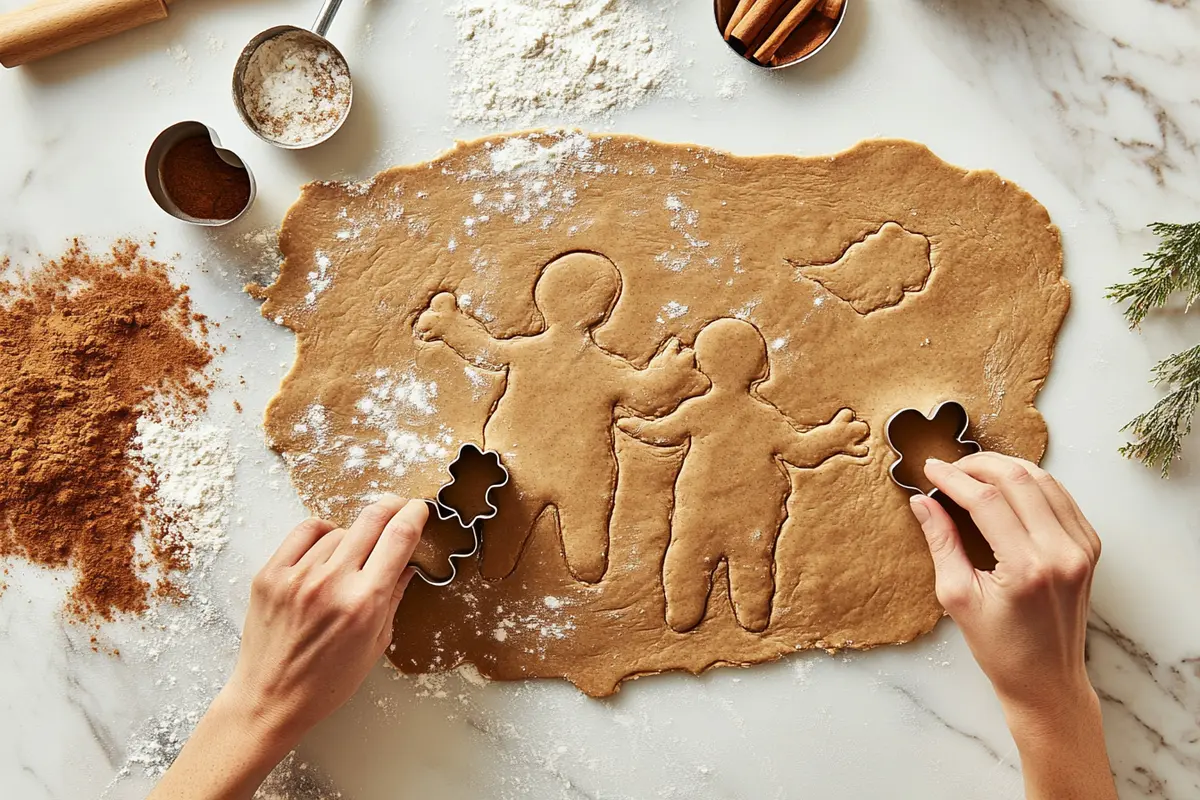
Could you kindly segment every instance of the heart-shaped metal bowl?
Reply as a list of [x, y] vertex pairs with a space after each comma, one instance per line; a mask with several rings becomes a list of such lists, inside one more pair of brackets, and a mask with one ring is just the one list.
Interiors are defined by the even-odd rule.
[[[145, 164], [145, 178], [148, 190], [159, 207], [175, 218], [191, 224], [206, 227], [218, 227], [230, 224], [244, 215], [253, 204], [256, 197], [256, 183], [252, 171], [236, 153], [223, 147], [215, 130], [201, 122], [193, 121], [183, 121], [170, 126], [157, 135], [148, 152]], [[234, 217], [222, 220], [197, 218], [182, 211], [168, 193], [163, 182], [162, 167], [165, 156], [180, 142], [199, 136], [208, 136], [221, 160], [246, 172], [250, 186], [249, 195], [245, 207]]]

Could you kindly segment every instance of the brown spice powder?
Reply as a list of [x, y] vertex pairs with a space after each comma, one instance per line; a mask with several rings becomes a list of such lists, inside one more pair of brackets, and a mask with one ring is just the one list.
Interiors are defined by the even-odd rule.
[[[209, 386], [200, 372], [212, 359], [206, 344], [189, 333], [196, 321], [184, 288], [172, 285], [165, 265], [140, 255], [138, 244], [122, 240], [108, 254], [92, 255], [77, 242], [63, 257], [46, 263], [28, 279], [0, 286], [0, 556], [17, 556], [48, 567], [73, 567], [77, 579], [67, 606], [73, 617], [111, 619], [114, 612], [139, 612], [146, 609], [150, 590], [133, 543], [147, 524], [146, 496], [149, 491], [128, 456], [139, 416], [156, 397], [188, 408], [202, 405]], [[187, 553], [166, 534], [166, 527], [150, 525], [152, 558], [167, 571], [187, 564]]]
[[164, 189], [182, 212], [196, 219], [211, 220], [231, 220], [240, 214], [250, 202], [251, 184], [248, 171], [226, 163], [220, 156], [208, 136], [202, 135], [185, 139], [175, 144], [164, 156], [161, 167], [161, 174]]

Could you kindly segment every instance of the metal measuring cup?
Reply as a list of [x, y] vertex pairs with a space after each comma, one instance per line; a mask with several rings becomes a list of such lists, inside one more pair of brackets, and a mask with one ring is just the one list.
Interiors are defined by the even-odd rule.
[[[257, 188], [253, 173], [240, 156], [223, 146], [215, 130], [199, 121], [183, 121], [175, 124], [163, 130], [156, 138], [149, 149], [145, 163], [145, 178], [148, 190], [157, 204], [167, 213], [179, 220], [195, 225], [206, 227], [218, 227], [230, 224], [245, 215], [255, 200]], [[198, 136], [208, 136], [220, 159], [231, 166], [245, 170], [249, 183], [249, 196], [245, 205], [238, 214], [228, 219], [210, 219], [194, 217], [184, 212], [168, 192], [163, 180], [162, 165], [169, 151], [181, 141]]]
[[346, 108], [340, 119], [325, 133], [310, 140], [297, 143], [281, 141], [269, 135], [260, 128], [246, 108], [245, 99], [245, 79], [252, 58], [257, 50], [269, 41], [285, 34], [293, 33], [309, 38], [320, 46], [327, 49], [331, 57], [337, 60], [350, 76], [348, 64], [342, 53], [325, 37], [343, 0], [325, 0], [311, 30], [288, 25], [272, 27], [254, 36], [243, 49], [236, 63], [233, 78], [233, 95], [235, 106], [244, 124], [260, 139], [281, 148], [295, 150], [309, 148], [324, 142], [338, 132], [349, 115], [353, 97], [353, 80], [350, 80]]

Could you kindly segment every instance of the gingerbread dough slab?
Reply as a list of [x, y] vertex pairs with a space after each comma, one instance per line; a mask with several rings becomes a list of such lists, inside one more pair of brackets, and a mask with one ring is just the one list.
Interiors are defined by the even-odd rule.
[[1045, 423], [1034, 407], [1069, 303], [1058, 231], [1033, 197], [992, 173], [961, 171], [910, 141], [869, 141], [829, 158], [739, 157], [698, 147], [574, 133], [526, 133], [466, 143], [428, 163], [391, 169], [365, 185], [309, 184], [285, 220], [280, 241], [286, 260], [262, 310], [297, 333], [298, 360], [267, 412], [267, 435], [287, 461], [293, 482], [314, 512], [343, 522], [381, 491], [432, 498], [461, 441], [500, 451], [512, 480], [494, 495], [500, 514], [483, 525], [483, 553], [446, 589], [413, 584], [395, 626], [395, 664], [409, 673], [446, 670], [468, 661], [493, 680], [561, 676], [596, 697], [613, 693], [623, 679], [658, 672], [761, 663], [806, 648], [862, 648], [909, 641], [930, 630], [943, 613], [933, 595], [931, 562], [902, 490], [889, 479], [884, 424], [896, 410], [958, 399], [975, 421], [970, 434], [988, 448], [1039, 460], [1047, 442]]

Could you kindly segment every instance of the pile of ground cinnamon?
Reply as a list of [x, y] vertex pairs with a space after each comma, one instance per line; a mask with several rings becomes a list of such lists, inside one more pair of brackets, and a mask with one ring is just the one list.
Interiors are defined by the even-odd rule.
[[[152, 588], [142, 575], [153, 559], [167, 572], [186, 563], [186, 552], [147, 522], [146, 500], [149, 490], [132, 463], [129, 453], [139, 416], [153, 403], [202, 404], [208, 388], [201, 371], [212, 358], [204, 340], [203, 319], [192, 313], [185, 287], [172, 285], [166, 266], [141, 255], [138, 244], [120, 241], [108, 254], [91, 254], [77, 242], [64, 256], [44, 264], [28, 278], [0, 285], [0, 556], [20, 557], [45, 566], [74, 569], [77, 578], [67, 607], [76, 618], [111, 618], [114, 613], [144, 611]], [[149, 533], [149, 556], [137, 554], [134, 543], [142, 533]]]

